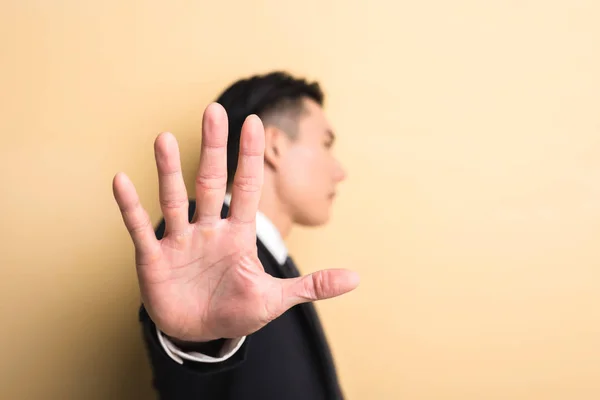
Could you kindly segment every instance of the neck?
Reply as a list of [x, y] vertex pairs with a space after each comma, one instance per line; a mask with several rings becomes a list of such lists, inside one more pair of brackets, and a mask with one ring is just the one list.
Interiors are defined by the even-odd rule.
[[293, 225], [293, 221], [285, 206], [281, 201], [277, 193], [273, 184], [267, 184], [267, 181], [270, 177], [266, 174], [264, 183], [259, 204], [259, 211], [267, 217], [273, 224], [276, 227], [283, 239], [287, 238], [291, 231]]

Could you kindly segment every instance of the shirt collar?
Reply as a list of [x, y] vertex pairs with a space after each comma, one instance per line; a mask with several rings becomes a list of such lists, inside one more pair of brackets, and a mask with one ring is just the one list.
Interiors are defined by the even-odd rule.
[[[284, 264], [288, 255], [288, 251], [284, 241], [280, 233], [275, 226], [264, 214], [257, 210], [256, 219], [256, 233], [258, 238], [280, 265]], [[227, 193], [225, 197], [225, 204], [230, 207], [231, 194]]]

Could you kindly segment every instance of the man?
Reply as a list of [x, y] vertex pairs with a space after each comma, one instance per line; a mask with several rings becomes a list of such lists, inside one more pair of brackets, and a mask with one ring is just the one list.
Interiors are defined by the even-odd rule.
[[120, 172], [113, 180], [114, 195], [135, 246], [137, 271], [143, 304], [140, 317], [154, 375], [154, 386], [162, 399], [213, 399], [310, 400], [342, 398], [332, 358], [312, 301], [334, 297], [354, 289], [358, 284], [357, 274], [344, 270], [325, 270], [301, 277], [282, 242], [294, 224], [317, 226], [327, 222], [337, 183], [345, 178], [344, 170], [331, 153], [334, 135], [322, 109], [323, 95], [318, 85], [279, 72], [239, 80], [226, 90], [204, 113], [199, 167], [195, 183], [195, 201], [189, 201], [182, 176], [177, 142], [169, 132], [159, 135], [154, 143], [159, 182], [159, 197], [164, 219], [155, 232], [130, 180]]

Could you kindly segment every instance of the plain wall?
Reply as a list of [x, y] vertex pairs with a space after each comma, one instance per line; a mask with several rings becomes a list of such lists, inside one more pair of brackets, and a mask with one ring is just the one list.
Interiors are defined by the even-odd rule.
[[325, 229], [296, 229], [288, 243], [304, 273], [327, 267], [349, 267], [361, 273], [361, 287], [347, 296], [318, 304], [337, 361], [341, 380], [349, 399], [499, 399], [590, 400], [600, 398], [600, 3], [594, 0], [458, 1], [274, 1], [78, 1], [8, 0], [0, 3], [0, 74], [1, 190], [0, 397], [4, 399], [112, 399], [151, 398], [149, 369], [137, 323], [138, 292], [131, 244], [112, 196], [111, 179], [121, 169], [130, 175], [154, 221], [160, 220], [152, 142], [160, 131], [171, 130], [180, 141], [187, 182], [191, 184], [197, 163], [202, 110], [226, 85], [241, 77], [280, 68], [321, 81], [327, 93], [327, 110], [339, 137], [336, 153], [349, 170], [349, 180], [341, 186], [332, 221]]

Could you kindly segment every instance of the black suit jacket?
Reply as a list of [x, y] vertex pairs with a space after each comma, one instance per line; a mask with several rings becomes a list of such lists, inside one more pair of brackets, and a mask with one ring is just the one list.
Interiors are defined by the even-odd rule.
[[[145, 342], [153, 372], [153, 385], [162, 400], [242, 400], [338, 400], [343, 398], [338, 382], [334, 365], [326, 340], [313, 304], [307, 303], [294, 307], [258, 331], [248, 336], [240, 349], [228, 360], [218, 363], [203, 363], [184, 360], [183, 366], [176, 362], [167, 355], [158, 341], [155, 326], [142, 305], [139, 314]], [[258, 256], [266, 272], [277, 278], [293, 278], [291, 271], [278, 263], [262, 243], [258, 241]], [[155, 231], [160, 239], [164, 233], [164, 219]], [[195, 202], [190, 200], [189, 219], [194, 215]], [[227, 216], [228, 209], [225, 205], [221, 217]]]

